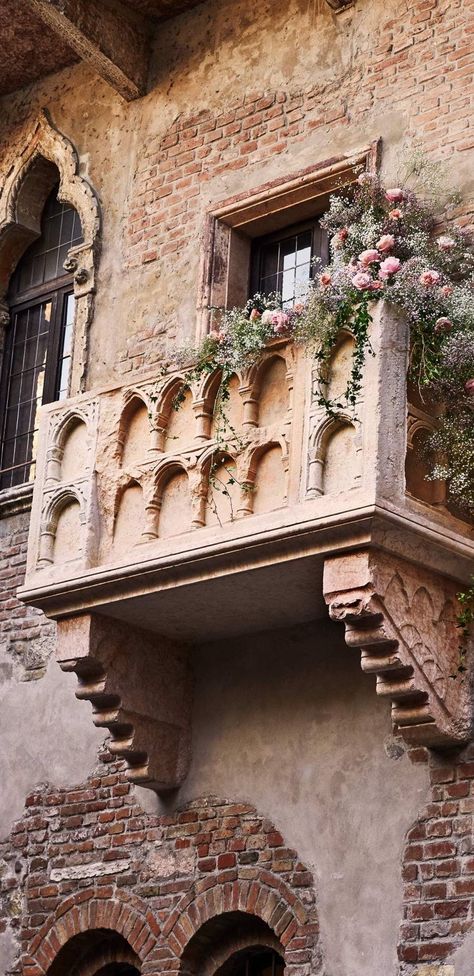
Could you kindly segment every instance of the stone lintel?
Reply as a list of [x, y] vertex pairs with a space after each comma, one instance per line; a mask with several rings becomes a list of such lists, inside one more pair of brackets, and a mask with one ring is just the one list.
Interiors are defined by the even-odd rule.
[[346, 643], [360, 651], [362, 670], [375, 676], [377, 693], [391, 700], [393, 726], [409, 744], [448, 749], [466, 742], [472, 735], [472, 696], [469, 676], [458, 672], [460, 657], [460, 638], [456, 620], [457, 610], [456, 583], [430, 570], [375, 550], [365, 550], [327, 559], [325, 563], [323, 588], [331, 619], [344, 623]]
[[149, 55], [149, 37], [150, 29], [142, 17], [131, 14], [130, 10], [116, 3], [116, 10], [100, 0], [24, 0], [32, 14], [57, 33], [60, 38], [84, 60], [90, 63], [100, 76], [127, 100], [132, 100], [144, 94], [146, 89]]
[[126, 760], [128, 778], [136, 784], [160, 792], [178, 787], [187, 775], [190, 759], [192, 683], [187, 648], [104, 616], [86, 613], [60, 620], [58, 624], [57, 658], [62, 670], [75, 672], [79, 681], [76, 697], [92, 702], [94, 724], [109, 731], [111, 738], [109, 748], [112, 753]]

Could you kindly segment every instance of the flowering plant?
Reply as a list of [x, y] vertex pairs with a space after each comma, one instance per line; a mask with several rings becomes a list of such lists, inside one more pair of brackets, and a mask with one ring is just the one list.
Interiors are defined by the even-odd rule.
[[[244, 308], [223, 312], [219, 322], [195, 353], [195, 365], [186, 377], [186, 383], [220, 367], [222, 376], [217, 408], [224, 419], [223, 407], [232, 373], [256, 361], [269, 340], [285, 335], [310, 348], [319, 365], [320, 385], [319, 402], [331, 416], [355, 408], [360, 394], [366, 352], [372, 353], [369, 336], [372, 304], [382, 299], [401, 307], [407, 317], [411, 332], [410, 378], [444, 403], [446, 409], [430, 442], [431, 449], [444, 457], [444, 463], [432, 465], [431, 478], [446, 478], [449, 496], [463, 511], [474, 513], [474, 254], [468, 235], [455, 226], [441, 233], [434, 204], [405, 185], [385, 188], [376, 175], [363, 172], [352, 191], [331, 195], [329, 208], [321, 223], [330, 236], [331, 261], [326, 268], [318, 267], [304, 302], [283, 309], [279, 295], [254, 295]], [[332, 354], [342, 328], [351, 332], [355, 341], [351, 373], [345, 392], [335, 401], [327, 397]]]

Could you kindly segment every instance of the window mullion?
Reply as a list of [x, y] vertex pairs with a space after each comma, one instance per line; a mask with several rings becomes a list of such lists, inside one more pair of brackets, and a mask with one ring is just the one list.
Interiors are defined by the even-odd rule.
[[56, 387], [59, 349], [64, 301], [64, 292], [57, 292], [50, 298], [52, 305], [51, 316], [45, 366], [45, 378], [43, 396], [43, 403], [48, 403], [54, 401], [56, 397]]

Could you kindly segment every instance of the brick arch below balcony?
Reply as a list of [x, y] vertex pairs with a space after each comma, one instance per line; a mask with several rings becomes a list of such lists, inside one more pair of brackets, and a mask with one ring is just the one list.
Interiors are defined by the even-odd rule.
[[[89, 936], [90, 946], [82, 939], [85, 950], [84, 965], [88, 965], [87, 954], [89, 950], [98, 949], [93, 961], [100, 965], [112, 962], [115, 950], [116, 961], [128, 963], [140, 972], [156, 942], [160, 929], [155, 917], [146, 905], [136, 896], [121, 897], [117, 894], [112, 898], [104, 897], [104, 887], [82, 890], [62, 902], [50, 920], [45, 923], [33, 939], [23, 960], [22, 973], [27, 976], [62, 976], [63, 970], [68, 972], [70, 964], [69, 955], [76, 962], [75, 948], [80, 937]], [[83, 976], [90, 976], [87, 968]], [[78, 974], [83, 975], [79, 968]]]
[[293, 889], [270, 870], [254, 870], [252, 879], [237, 876], [237, 872], [224, 868], [207, 882], [196, 895], [195, 887], [181, 898], [165, 924], [160, 942], [165, 943], [168, 951], [166, 972], [173, 976], [193, 976], [197, 973], [212, 976], [216, 969], [234, 953], [248, 946], [261, 945], [278, 953], [286, 962], [285, 972], [290, 976], [302, 973], [301, 964], [310, 964], [312, 976], [317, 976], [321, 962], [318, 940], [318, 922], [314, 906], [307, 909]]

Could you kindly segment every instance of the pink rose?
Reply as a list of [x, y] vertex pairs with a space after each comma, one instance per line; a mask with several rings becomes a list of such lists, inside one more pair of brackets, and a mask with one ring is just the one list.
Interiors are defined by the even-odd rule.
[[455, 247], [455, 240], [451, 237], [445, 235], [441, 235], [437, 240], [438, 247], [443, 251], [449, 251]]
[[379, 274], [381, 279], [386, 280], [390, 276], [394, 274], [400, 269], [401, 263], [399, 259], [393, 256], [385, 258], [385, 259], [380, 266], [380, 270]]
[[383, 281], [379, 280], [374, 280], [369, 288], [374, 291], [380, 290], [384, 288], [384, 284]]
[[332, 243], [335, 249], [339, 249], [342, 245], [347, 239], [349, 233], [347, 228], [342, 228], [337, 232], [332, 239]]
[[430, 269], [425, 271], [420, 275], [419, 279], [420, 283], [426, 287], [430, 287], [435, 285], [439, 283], [440, 279], [440, 274], [436, 270]]
[[300, 315], [304, 312], [305, 308], [304, 304], [302, 303], [296, 303], [293, 308], [293, 310], [294, 314], [299, 315]]
[[261, 313], [257, 310], [259, 309], [254, 308], [251, 312], [249, 317], [251, 321], [255, 321], [260, 319], [261, 317]]
[[444, 297], [449, 297], [453, 294], [453, 290], [452, 286], [448, 285], [444, 285], [441, 289], [441, 292]]
[[383, 254], [389, 251], [393, 248], [395, 243], [395, 239], [393, 235], [387, 234], [381, 237], [376, 246]]
[[373, 249], [369, 249], [362, 252], [359, 256], [359, 261], [363, 267], [367, 267], [371, 264], [379, 260], [380, 256], [377, 250]]
[[434, 327], [434, 332], [438, 334], [448, 332], [453, 328], [453, 324], [449, 318], [445, 317], [441, 317], [436, 320]]
[[397, 208], [390, 211], [389, 212], [389, 217], [393, 220], [399, 220], [402, 218], [403, 214], [401, 210]]
[[370, 274], [363, 272], [357, 272], [351, 280], [353, 285], [359, 290], [363, 290], [371, 288], [372, 280]]
[[272, 314], [272, 323], [274, 331], [277, 335], [283, 333], [287, 330], [289, 322], [289, 315], [281, 311], [277, 311]]
[[405, 195], [403, 189], [399, 187], [391, 188], [386, 190], [385, 194], [385, 198], [390, 202], [398, 202], [403, 200]]
[[319, 280], [321, 287], [325, 287], [329, 286], [332, 282], [332, 278], [330, 274], [326, 272], [325, 272], [320, 275]]
[[471, 396], [474, 396], [474, 378], [470, 378], [465, 384], [464, 388], [467, 394]]
[[272, 324], [274, 312], [273, 310], [265, 310], [262, 315], [261, 317], [261, 321], [263, 325], [268, 325]]

